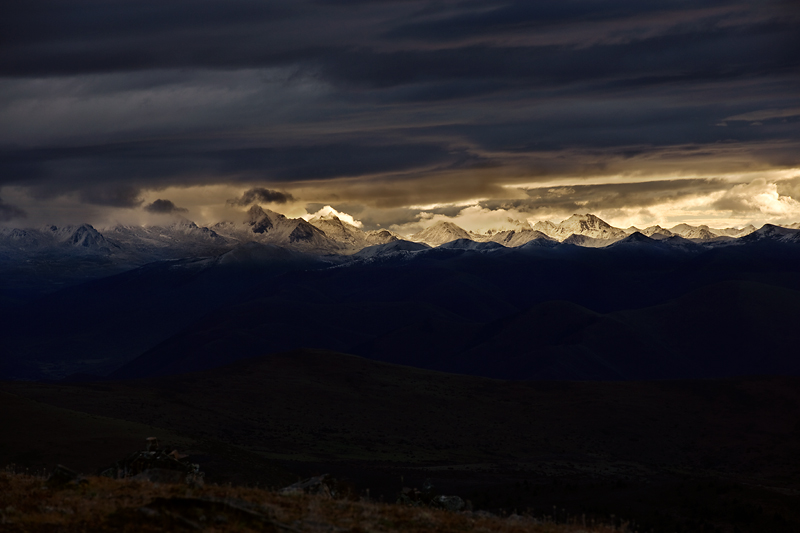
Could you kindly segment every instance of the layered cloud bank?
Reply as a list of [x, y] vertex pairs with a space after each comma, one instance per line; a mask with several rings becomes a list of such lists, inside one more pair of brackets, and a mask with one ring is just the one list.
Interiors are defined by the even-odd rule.
[[800, 39], [797, 32], [800, 12], [793, 2], [719, 1], [696, 6], [680, 2], [645, 5], [633, 2], [414, 1], [170, 2], [116, 2], [113, 7], [80, 2], [60, 3], [33, 0], [11, 10], [0, 24], [5, 39], [0, 63], [0, 224], [51, 222], [149, 222], [177, 211], [203, 224], [240, 217], [253, 202], [266, 204], [292, 217], [311, 217], [326, 206], [368, 229], [389, 228], [411, 234], [444, 219], [476, 232], [511, 220], [558, 220], [577, 212], [593, 212], [617, 226], [688, 223], [725, 226], [800, 220]]

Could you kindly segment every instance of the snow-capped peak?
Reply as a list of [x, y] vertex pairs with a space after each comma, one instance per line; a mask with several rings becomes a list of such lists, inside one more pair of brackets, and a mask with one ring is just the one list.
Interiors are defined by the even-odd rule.
[[341, 219], [335, 213], [323, 213], [312, 218], [307, 222], [312, 226], [322, 231], [327, 237], [345, 245], [360, 249], [368, 245], [368, 239], [366, 234], [359, 228]]
[[451, 222], [447, 221], [440, 221], [418, 233], [411, 236], [410, 239], [413, 241], [426, 243], [432, 246], [437, 246], [458, 239], [467, 239], [472, 240], [470, 234], [462, 228]]
[[546, 221], [539, 221], [534, 224], [533, 227], [534, 230], [539, 231], [549, 236], [554, 237], [557, 225], [547, 219]]
[[555, 226], [551, 231], [551, 236], [563, 241], [571, 235], [579, 235], [595, 239], [610, 240], [615, 241], [626, 237], [627, 233], [623, 230], [612, 226], [598, 217], [592, 214], [575, 214]]
[[796, 229], [778, 226], [770, 224], [766, 224], [759, 229], [749, 234], [741, 239], [745, 241], [752, 241], [765, 239], [769, 239], [783, 241], [796, 242], [800, 242], [800, 229]]
[[658, 225], [655, 225], [645, 228], [642, 232], [644, 235], [655, 239], [661, 239], [673, 236], [674, 233]]

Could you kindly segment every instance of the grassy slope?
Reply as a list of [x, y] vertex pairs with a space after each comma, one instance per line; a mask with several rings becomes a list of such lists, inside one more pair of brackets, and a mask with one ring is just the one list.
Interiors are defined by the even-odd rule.
[[184, 448], [192, 447], [196, 441], [148, 425], [60, 408], [0, 391], [0, 427], [4, 428], [0, 442], [0, 464], [14, 464], [33, 469], [62, 463], [81, 470], [90, 471], [113, 462], [143, 446], [145, 437], [158, 433], [166, 440]]
[[564, 533], [581, 531], [585, 533], [609, 533], [620, 530], [610, 526], [558, 525], [552, 522], [540, 523], [528, 517], [520, 516], [511, 518], [466, 514], [361, 501], [332, 500], [318, 496], [296, 495], [281, 495], [261, 489], [212, 486], [196, 488], [174, 485], [158, 485], [147, 482], [90, 478], [84, 484], [58, 489], [47, 488], [41, 478], [0, 473], [0, 527], [7, 533], [46, 531], [76, 532], [91, 531], [116, 531], [147, 532], [197, 530], [216, 532], [370, 531], [381, 532], [443, 532], [491, 531], [513, 533]]
[[[0, 390], [0, 425], [3, 429], [0, 439], [0, 465], [14, 465], [14, 469], [38, 472], [51, 469], [57, 464], [62, 464], [81, 472], [92, 473], [115, 462], [144, 447], [146, 437], [156, 436], [165, 444], [170, 444], [185, 452], [189, 452], [203, 459], [205, 469], [222, 475], [236, 460], [254, 473], [265, 484], [279, 485], [294, 479], [270, 461], [229, 444], [212, 439], [188, 436], [165, 426], [157, 427], [144, 423], [126, 420], [118, 414], [114, 417], [101, 415], [89, 409], [80, 412], [33, 400]], [[102, 395], [111, 390], [93, 385], [90, 390], [101, 395], [94, 397], [97, 402], [103, 403]], [[58, 395], [62, 389], [56, 386], [53, 390]]]
[[[692, 467], [725, 468], [738, 473], [780, 478], [788, 465], [799, 473], [797, 424], [800, 419], [800, 379], [789, 378], [629, 383], [553, 382], [511, 382], [445, 374], [380, 363], [352, 356], [318, 351], [299, 351], [237, 362], [225, 368], [181, 376], [129, 382], [59, 385], [32, 383], [4, 383], [4, 390], [75, 410], [147, 424], [197, 438], [218, 439], [273, 457], [308, 461], [353, 460], [424, 463], [536, 462], [539, 457], [557, 454]], [[746, 450], [767, 448], [782, 462], [773, 469], [760, 455]]]
[[733, 508], [743, 510], [736, 527], [748, 524], [780, 532], [777, 516], [792, 527], [800, 522], [794, 511], [800, 477], [800, 378], [769, 378], [660, 382], [512, 382], [438, 373], [382, 363], [330, 352], [302, 351], [242, 361], [221, 369], [180, 376], [128, 382], [58, 385], [35, 383], [2, 383], [6, 391], [84, 412], [129, 420], [226, 446], [237, 455], [228, 461], [239, 470], [246, 461], [279, 461], [300, 475], [332, 471], [391, 499], [404, 481], [417, 486], [428, 476], [443, 490], [469, 497], [481, 508], [549, 509], [555, 503], [568, 509], [588, 509], [602, 516], [650, 517], [651, 523], [700, 525], [707, 516], [715, 516], [716, 524], [729, 523]]

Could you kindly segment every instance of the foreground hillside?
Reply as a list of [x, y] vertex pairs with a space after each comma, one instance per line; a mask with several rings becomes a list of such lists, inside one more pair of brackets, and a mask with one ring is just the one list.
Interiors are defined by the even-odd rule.
[[443, 492], [471, 500], [475, 509], [500, 513], [528, 509], [540, 517], [558, 506], [571, 516], [624, 517], [642, 525], [644, 531], [696, 531], [707, 525], [710, 531], [797, 531], [800, 527], [800, 381], [796, 378], [746, 378], [688, 381], [619, 382], [520, 382], [439, 373], [323, 351], [298, 351], [240, 361], [222, 368], [189, 374], [139, 380], [86, 383], [0, 382], [0, 424], [12, 438], [0, 446], [0, 465], [12, 462], [34, 470], [60, 463], [91, 474], [139, 448], [145, 437], [155, 436], [173, 443], [203, 468], [210, 482], [281, 487], [301, 477], [330, 473], [377, 497], [391, 502], [403, 486], [420, 487], [427, 478]]
[[295, 532], [304, 531], [447, 532], [491, 531], [514, 533], [564, 533], [580, 531], [602, 533], [620, 530], [612, 526], [560, 525], [520, 515], [502, 517], [468, 512], [460, 513], [363, 501], [334, 500], [320, 496], [298, 495], [282, 495], [263, 489], [221, 486], [189, 488], [183, 485], [154, 484], [147, 481], [115, 480], [97, 477], [86, 478], [83, 483], [49, 488], [44, 478], [0, 472], [0, 529], [6, 533], [58, 531], [62, 532], [105, 531], [144, 532], [201, 530], [212, 532]]

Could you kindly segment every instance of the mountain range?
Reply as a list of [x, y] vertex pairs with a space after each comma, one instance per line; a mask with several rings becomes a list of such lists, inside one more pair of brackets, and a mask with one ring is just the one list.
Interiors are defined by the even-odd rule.
[[539, 222], [532, 226], [527, 222], [509, 220], [504, 229], [490, 230], [480, 234], [468, 231], [449, 221], [440, 221], [418, 233], [405, 237], [387, 229], [364, 231], [332, 214], [314, 216], [310, 220], [289, 218], [279, 213], [253, 205], [242, 222], [220, 222], [205, 228], [179, 216], [167, 224], [158, 226], [117, 225], [98, 229], [88, 224], [59, 226], [51, 224], [33, 228], [0, 228], [0, 267], [4, 274], [0, 282], [0, 305], [17, 303], [69, 286], [130, 270], [157, 261], [217, 256], [250, 242], [273, 245], [326, 258], [332, 262], [363, 259], [412, 250], [408, 245], [374, 248], [398, 241], [418, 243], [427, 247], [447, 246], [486, 250], [490, 248], [467, 243], [493, 243], [514, 249], [532, 242], [537, 246], [551, 247], [563, 243], [586, 247], [606, 247], [637, 232], [657, 240], [674, 238], [667, 242], [677, 245], [680, 237], [708, 247], [730, 244], [754, 231], [753, 227], [721, 229], [681, 224], [668, 230], [655, 226], [643, 230], [614, 228], [594, 215], [574, 215], [561, 223]]
[[[595, 217], [572, 218], [568, 225], [585, 232], [559, 241], [531, 228], [512, 232], [532, 239], [514, 248], [469, 234], [434, 247], [386, 232], [366, 233], [331, 216], [308, 222], [254, 209], [246, 223], [202, 228], [185, 221], [166, 228], [119, 228], [101, 233], [86, 225], [63, 230], [47, 228], [26, 232], [27, 236], [57, 249], [79, 250], [60, 263], [55, 252], [32, 263], [43, 270], [30, 270], [29, 262], [5, 271], [4, 282], [22, 281], [4, 292], [1, 305], [0, 377], [23, 379], [63, 378], [78, 373], [129, 378], [212, 368], [245, 357], [299, 348], [319, 348], [436, 370], [501, 378], [548, 379], [634, 379], [716, 377], [757, 373], [800, 374], [800, 363], [792, 354], [799, 341], [790, 322], [800, 311], [800, 230], [767, 225], [742, 237], [721, 236], [710, 243], [673, 234], [656, 238], [637, 231], [601, 248], [574, 244], [577, 239], [597, 241], [612, 232]], [[196, 256], [160, 259], [137, 267], [132, 260], [157, 253], [167, 257], [183, 249], [177, 242], [199, 252]], [[341, 253], [313, 254], [319, 242], [335, 242]], [[352, 242], [333, 241], [312, 222], [329, 227], [330, 233]], [[444, 224], [432, 227], [461, 235], [456, 226]], [[235, 242], [248, 231], [258, 237], [246, 242]], [[490, 235], [503, 241], [510, 230]], [[730, 329], [737, 322], [754, 326]], [[57, 277], [63, 271], [73, 278]]]
[[[314, 217], [309, 220], [288, 218], [281, 214], [253, 205], [243, 223], [219, 222], [206, 228], [180, 217], [166, 226], [141, 226], [119, 225], [99, 230], [88, 224], [60, 226], [48, 225], [36, 228], [0, 228], [0, 260], [15, 260], [22, 256], [47, 252], [104, 254], [133, 261], [147, 261], [168, 258], [195, 256], [216, 251], [247, 242], [269, 243], [317, 254], [352, 254], [366, 247], [404, 239], [398, 234], [387, 229], [364, 231], [332, 214]], [[693, 226], [681, 224], [669, 229], [653, 226], [643, 229], [632, 227], [625, 229], [616, 228], [592, 214], [580, 215], [576, 214], [558, 224], [550, 222], [538, 222], [532, 226], [527, 222], [513, 221], [516, 229], [490, 230], [482, 234], [469, 232], [449, 221], [440, 221], [405, 239], [434, 246], [461, 239], [483, 242], [494, 242], [511, 247], [520, 246], [532, 240], [547, 239], [563, 242], [574, 236], [589, 237], [593, 246], [606, 246], [637, 232], [658, 240], [676, 235], [698, 242], [717, 241], [745, 236], [756, 230], [752, 225], [741, 228], [712, 229], [707, 226]]]

